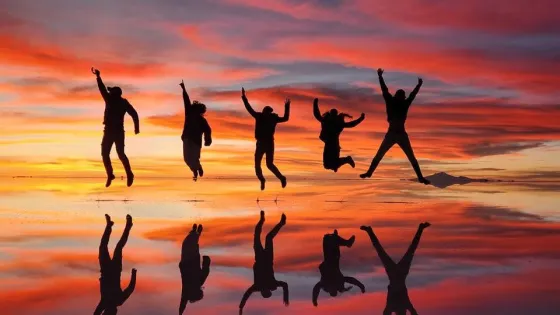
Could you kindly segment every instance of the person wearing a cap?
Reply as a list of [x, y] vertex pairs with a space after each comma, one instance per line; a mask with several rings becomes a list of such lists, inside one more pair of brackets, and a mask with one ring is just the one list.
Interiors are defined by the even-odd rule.
[[100, 76], [100, 70], [92, 68], [92, 72], [96, 75], [99, 90], [105, 102], [104, 121], [104, 133], [101, 145], [101, 151], [103, 162], [107, 175], [106, 187], [110, 186], [115, 177], [111, 163], [110, 154], [113, 144], [115, 145], [118, 156], [122, 163], [127, 175], [127, 186], [130, 187], [133, 183], [134, 179], [134, 175], [131, 168], [130, 163], [124, 151], [125, 145], [124, 116], [127, 112], [133, 119], [135, 128], [135, 134], [139, 134], [139, 120], [137, 112], [127, 99], [123, 98], [121, 88], [116, 86], [106, 88]]

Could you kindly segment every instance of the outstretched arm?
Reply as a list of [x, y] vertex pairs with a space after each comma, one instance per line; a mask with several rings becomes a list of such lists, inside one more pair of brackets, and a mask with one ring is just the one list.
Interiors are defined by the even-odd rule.
[[356, 286], [359, 287], [362, 293], [365, 293], [365, 286], [358, 280], [352, 277], [344, 277], [344, 280], [345, 282]]
[[288, 284], [285, 282], [281, 281], [277, 281], [277, 286], [278, 286], [282, 287], [283, 291], [283, 301], [286, 307], [287, 306], [289, 305], [289, 291]]
[[278, 122], [282, 123], [283, 122], [287, 122], [289, 120], [290, 112], [290, 103], [291, 103], [290, 99], [286, 99], [285, 104], [285, 112], [284, 116], [279, 118]]
[[244, 88], [242, 88], [242, 99], [244, 103], [245, 107], [247, 110], [251, 115], [252, 116], [256, 118], [256, 113], [249, 103], [247, 98], [245, 92]]
[[389, 100], [392, 97], [384, 80], [383, 75], [384, 70], [380, 68], [377, 71], [380, 84], [383, 96], [385, 100]]
[[418, 78], [418, 83], [414, 89], [410, 94], [407, 100], [409, 105], [412, 103], [419, 91], [423, 83], [423, 80], [420, 78]]
[[318, 102], [319, 101], [318, 98], [316, 98], [314, 99], [313, 108], [313, 112], [314, 116], [317, 120], [321, 122], [322, 120], [322, 118], [319, 107]]
[[123, 303], [128, 299], [133, 292], [135, 288], [136, 280], [137, 269], [132, 269], [131, 278], [130, 282], [128, 286], [123, 292]]
[[192, 105], [190, 98], [185, 88], [185, 86], [183, 80], [182, 81], [179, 85], [180, 85], [182, 89], [182, 93], [184, 104], [185, 112], [188, 112], [190, 109]]
[[252, 293], [256, 291], [256, 289], [255, 285], [253, 285], [247, 289], [243, 296], [239, 306], [239, 314], [242, 314], [242, 311], [247, 301]]
[[314, 306], [318, 306], [318, 298], [320, 291], [322, 287], [322, 282], [320, 281], [314, 286], [312, 294], [312, 301]]
[[92, 68], [92, 74], [93, 72], [96, 76], [96, 78], [99, 90], [104, 100], [107, 101], [109, 96], [109, 94], [106, 87], [103, 82], [100, 76], [100, 71], [97, 69]]
[[355, 127], [362, 122], [365, 118], [365, 114], [363, 112], [360, 117], [357, 119], [349, 122], [345, 122], [344, 125], [345, 128], [351, 128]]
[[139, 119], [137, 111], [134, 108], [131, 104], [127, 102], [128, 103], [127, 108], [127, 112], [132, 118], [134, 122], [135, 130], [135, 134], [137, 134], [140, 132], [139, 129]]

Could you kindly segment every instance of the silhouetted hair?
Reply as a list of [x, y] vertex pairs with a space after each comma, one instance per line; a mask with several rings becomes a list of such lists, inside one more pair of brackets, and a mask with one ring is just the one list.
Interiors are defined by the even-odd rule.
[[273, 108], [269, 106], [266, 106], [264, 107], [262, 112], [268, 114], [272, 113], [273, 112]]
[[107, 87], [107, 89], [111, 95], [118, 96], [122, 96], [122, 89], [119, 87]]
[[205, 104], [204, 104], [196, 100], [192, 102], [193, 109], [198, 113], [202, 115], [204, 115], [205, 114], [207, 109]]
[[261, 290], [261, 294], [263, 298], [270, 298], [272, 296], [272, 292], [269, 290]]

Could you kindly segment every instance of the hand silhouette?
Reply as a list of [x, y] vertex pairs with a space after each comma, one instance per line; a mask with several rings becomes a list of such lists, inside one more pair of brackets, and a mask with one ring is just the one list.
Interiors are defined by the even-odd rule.
[[285, 105], [288, 106], [290, 105], [291, 101], [288, 97], [285, 101]]
[[365, 113], [362, 113], [360, 117], [362, 120], [365, 119]]
[[419, 77], [418, 80], [418, 84], [421, 85], [423, 84], [423, 79]]
[[379, 76], [383, 75], [384, 71], [384, 69], [380, 68], [378, 68], [377, 72]]
[[91, 67], [91, 72], [98, 77], [100, 76], [100, 71], [97, 69], [93, 67]]
[[242, 97], [246, 97], [245, 91], [243, 87], [242, 88]]
[[180, 87], [184, 89], [185, 87], [183, 79], [179, 85], [182, 86]]
[[137, 269], [135, 268], [133, 268], [132, 271], [133, 274], [136, 274], [137, 273]]
[[210, 146], [212, 144], [212, 140], [210, 138], [207, 142], [206, 140], [204, 144], [206, 146]]

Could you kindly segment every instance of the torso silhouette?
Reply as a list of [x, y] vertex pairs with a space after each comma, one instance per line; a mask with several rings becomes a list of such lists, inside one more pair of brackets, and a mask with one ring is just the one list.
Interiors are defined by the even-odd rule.
[[124, 115], [132, 109], [132, 105], [128, 101], [128, 100], [123, 98], [109, 95], [109, 96], [106, 100], [106, 104], [104, 114], [104, 119], [105, 131], [113, 131], [115, 132], [124, 131]]
[[102, 298], [106, 304], [112, 304], [110, 305], [120, 306], [124, 301], [124, 295], [123, 291], [121, 287], [121, 277], [122, 267], [112, 261], [109, 265], [101, 269], [100, 285], [101, 293]]
[[195, 112], [194, 113], [192, 109], [185, 112], [185, 116], [183, 132], [181, 137], [184, 141], [184, 139], [188, 139], [192, 141], [202, 147], [202, 140], [203, 134], [209, 130], [209, 125], [206, 118]]
[[406, 287], [406, 278], [408, 275], [408, 271], [401, 268], [397, 265], [395, 265], [386, 269], [390, 282], [387, 288], [388, 290], [388, 299], [395, 301], [400, 301], [396, 304], [403, 303], [409, 301], [407, 288]]
[[407, 117], [407, 115], [411, 102], [409, 99], [399, 100], [392, 96], [390, 97], [385, 97], [386, 109], [387, 115], [387, 119], [389, 123], [389, 130], [394, 131], [405, 131], [405, 124]]
[[253, 266], [254, 276], [254, 283], [256, 287], [260, 290], [265, 289], [273, 290], [277, 288], [276, 280], [274, 276], [273, 261], [272, 257], [267, 257], [268, 255], [264, 254], [263, 257], [257, 257]]
[[257, 141], [268, 142], [272, 142], [274, 139], [274, 135], [276, 126], [278, 123], [279, 117], [276, 113], [266, 114], [257, 112], [255, 118], [256, 122], [255, 129], [255, 137]]
[[344, 128], [344, 119], [337, 116], [332, 118], [329, 114], [328, 116], [324, 118], [321, 122], [321, 130], [320, 139], [324, 142], [338, 142], [340, 135]]

